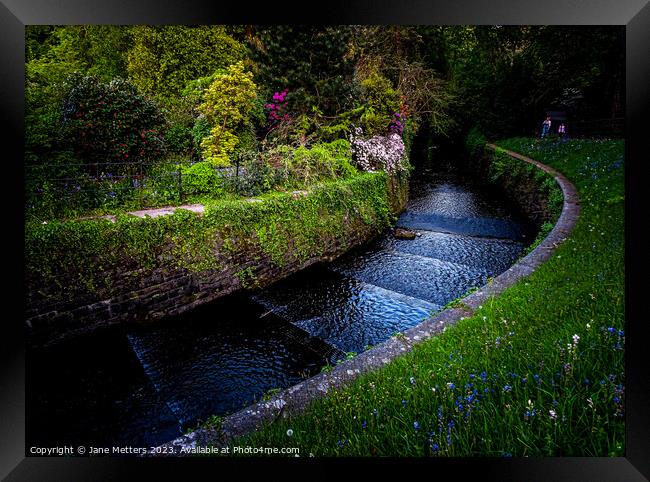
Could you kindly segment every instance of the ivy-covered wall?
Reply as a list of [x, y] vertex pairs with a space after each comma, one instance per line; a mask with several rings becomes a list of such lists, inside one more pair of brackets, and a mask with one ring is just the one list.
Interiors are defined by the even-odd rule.
[[465, 146], [469, 154], [471, 167], [474, 172], [490, 183], [499, 187], [520, 213], [533, 223], [538, 230], [536, 239], [527, 247], [526, 251], [530, 252], [551, 232], [562, 211], [564, 197], [562, 191], [554, 177], [533, 165], [513, 157], [504, 149], [495, 145], [490, 147], [485, 137], [478, 131], [474, 129], [467, 136]]
[[487, 139], [477, 131], [473, 130], [466, 139], [466, 148], [470, 156], [471, 167], [474, 172], [491, 183], [498, 186], [505, 193], [516, 208], [540, 229], [538, 239], [543, 239], [550, 231], [561, 213], [563, 202], [563, 194], [557, 183], [552, 176], [532, 165], [510, 156], [504, 149], [497, 147], [493, 149], [487, 147]]
[[404, 209], [408, 195], [408, 178], [388, 177], [385, 173], [365, 173], [347, 179], [315, 185], [308, 192], [276, 193], [256, 199], [225, 200], [207, 204], [202, 215], [183, 210], [156, 218], [143, 218], [127, 215], [118, 216], [115, 223], [99, 219], [54, 222], [26, 225], [26, 322], [35, 343], [46, 343], [112, 323], [153, 319], [174, 315], [237, 290], [262, 287], [316, 262], [330, 260], [379, 233], [393, 222], [397, 214]]

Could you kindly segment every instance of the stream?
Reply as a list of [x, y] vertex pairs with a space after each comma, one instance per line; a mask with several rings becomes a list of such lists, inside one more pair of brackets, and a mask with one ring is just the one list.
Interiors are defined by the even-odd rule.
[[396, 225], [418, 232], [414, 240], [397, 239], [388, 233], [352, 250], [330, 264], [313, 266], [257, 292], [231, 295], [173, 318], [150, 324], [113, 327], [45, 348], [31, 349], [27, 355], [27, 446], [60, 446], [64, 445], [148, 447], [168, 442], [212, 415], [224, 415], [239, 410], [278, 389], [286, 388], [320, 372], [322, 367], [378, 344], [398, 333], [414, 326], [442, 309], [446, 304], [508, 269], [534, 238], [536, 230], [512, 210], [507, 200], [485, 187], [452, 174], [438, 174], [426, 170], [411, 182], [410, 202]]

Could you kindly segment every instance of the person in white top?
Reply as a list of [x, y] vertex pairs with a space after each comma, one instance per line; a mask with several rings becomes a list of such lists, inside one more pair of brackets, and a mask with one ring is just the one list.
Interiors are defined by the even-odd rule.
[[545, 120], [543, 122], [541, 137], [544, 138], [549, 133], [551, 126], [551, 117], [547, 116]]

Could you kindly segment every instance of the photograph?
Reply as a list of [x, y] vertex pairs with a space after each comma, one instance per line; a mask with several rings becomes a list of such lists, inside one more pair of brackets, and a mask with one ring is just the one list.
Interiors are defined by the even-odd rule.
[[17, 204], [21, 204], [22, 337], [24, 344], [24, 461], [54, 459], [200, 459], [223, 463], [309, 459], [522, 461], [588, 460], [626, 464], [626, 480], [644, 480], [645, 470], [625, 460], [641, 448], [630, 426], [630, 402], [629, 310], [630, 132], [634, 106], [629, 106], [630, 40], [625, 24], [346, 22], [335, 23], [133, 22], [62, 22], [55, 16], [51, 22], [23, 22], [23, 117]]
[[[211, 452], [215, 447], [292, 450], [301, 455], [506, 456], [621, 456], [624, 452], [624, 31], [622, 27], [451, 26], [38, 26], [26, 26], [26, 130], [25, 149], [27, 322], [31, 345], [27, 355], [27, 444], [37, 456], [62, 445], [102, 449]], [[490, 293], [493, 286], [502, 293], [468, 302], [474, 293]]]

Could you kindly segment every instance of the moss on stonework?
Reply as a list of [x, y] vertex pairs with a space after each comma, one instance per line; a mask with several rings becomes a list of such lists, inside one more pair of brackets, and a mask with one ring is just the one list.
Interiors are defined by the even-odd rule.
[[[27, 224], [25, 234], [26, 268], [28, 291], [35, 292], [46, 286], [49, 297], [73, 299], [81, 293], [90, 293], [113, 297], [114, 285], [128, 272], [151, 273], [155, 269], [200, 273], [244, 265], [243, 261], [267, 259], [280, 270], [289, 263], [302, 263], [311, 258], [323, 255], [329, 247], [350, 245], [381, 231], [396, 220], [395, 198], [403, 209], [407, 179], [396, 183], [384, 173], [364, 173], [347, 179], [312, 186], [308, 195], [295, 198], [289, 193], [272, 193], [260, 198], [262, 202], [252, 202], [247, 199], [214, 201], [206, 204], [203, 216], [180, 209], [172, 214], [155, 218], [118, 215], [115, 223], [100, 219], [64, 221], [53, 221], [47, 224]], [[252, 270], [235, 270], [243, 285], [254, 286]]]

